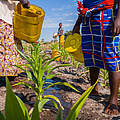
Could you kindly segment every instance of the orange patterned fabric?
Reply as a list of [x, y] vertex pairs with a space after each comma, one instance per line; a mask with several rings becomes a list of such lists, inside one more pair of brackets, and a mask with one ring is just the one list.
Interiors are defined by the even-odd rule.
[[20, 65], [24, 63], [25, 63], [25, 59], [24, 61], [21, 56], [20, 56], [16, 50], [16, 48], [17, 48], [22, 51], [22, 45], [20, 40], [16, 39], [14, 39], [13, 28], [14, 27], [10, 25], [3, 21], [0, 21], [0, 76], [17, 76], [19, 73], [24, 72], [12, 65]]

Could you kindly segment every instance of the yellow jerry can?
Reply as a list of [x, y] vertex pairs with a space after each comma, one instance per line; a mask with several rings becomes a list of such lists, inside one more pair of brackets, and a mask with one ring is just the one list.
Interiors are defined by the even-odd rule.
[[[60, 55], [58, 54], [60, 53], [56, 50], [52, 50], [52, 54], [51, 58], [55, 58], [56, 57]], [[55, 61], [60, 61], [61, 58], [59, 57], [58, 58], [57, 57]]]
[[82, 63], [84, 63], [84, 59], [82, 51], [82, 43], [81, 36], [78, 34], [76, 33], [72, 35], [69, 35], [66, 39], [64, 44], [65, 50], [69, 52], [71, 54], [72, 54], [75, 59], [76, 60]]
[[39, 7], [34, 5], [30, 5], [30, 8], [29, 9], [23, 8], [23, 7], [20, 2], [16, 7], [15, 9], [14, 16], [14, 24], [13, 22], [14, 27], [14, 31], [15, 37], [16, 37], [21, 40], [24, 40], [28, 42], [35, 42], [39, 39], [41, 32], [41, 30], [45, 14], [44, 10], [43, 9]]

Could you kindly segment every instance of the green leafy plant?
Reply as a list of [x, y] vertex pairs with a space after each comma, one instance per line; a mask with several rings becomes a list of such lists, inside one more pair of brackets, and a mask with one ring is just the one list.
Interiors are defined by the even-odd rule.
[[68, 63], [68, 59], [70, 56], [70, 55], [65, 49], [64, 51], [64, 47], [60, 49], [59, 48], [59, 53], [61, 57], [61, 61], [66, 62]]
[[[14, 85], [23, 85], [27, 86], [33, 90], [34, 91], [39, 102], [38, 107], [39, 105], [39, 110], [41, 113], [43, 106], [44, 106], [46, 102], [51, 101], [58, 110], [58, 107], [56, 103], [56, 101], [63, 110], [63, 107], [60, 102], [58, 98], [52, 95], [43, 95], [45, 91], [51, 87], [55, 86], [56, 85], [64, 85], [70, 87], [76, 91], [78, 92], [80, 92], [71, 85], [66, 82], [62, 82], [52, 83], [46, 82], [47, 79], [52, 79], [55, 75], [56, 77], [57, 73], [52, 73], [52, 71], [58, 68], [68, 66], [72, 66], [68, 64], [63, 64], [56, 66], [53, 64], [52, 63], [55, 59], [59, 57], [60, 56], [58, 56], [54, 58], [50, 58], [43, 53], [41, 53], [40, 45], [38, 44], [32, 44], [31, 53], [31, 55], [27, 56], [23, 54], [23, 53], [18, 50], [17, 50], [22, 57], [27, 60], [28, 64], [25, 64], [21, 66], [17, 65], [15, 66], [21, 69], [25, 72], [26, 72], [29, 79], [27, 80], [34, 82], [35, 86], [32, 86], [31, 84], [23, 82], [20, 82]], [[25, 67], [30, 69], [30, 71], [26, 69], [25, 68]], [[30, 72], [31, 71], [33, 72]]]
[[[8, 79], [6, 79], [6, 90], [7, 88], [6, 95], [5, 112], [5, 117], [0, 111], [0, 120], [17, 120], [15, 119], [20, 120], [40, 120], [40, 118], [38, 100], [36, 100], [36, 101], [33, 112], [32, 111], [32, 116], [30, 117], [27, 109], [24, 104], [21, 100], [21, 99], [16, 96], [15, 95], [12, 90]], [[98, 80], [95, 84], [87, 89], [78, 100], [73, 106], [70, 111], [66, 119], [67, 120], [76, 120], [77, 117], [81, 109], [89, 95], [95, 86], [98, 82]], [[62, 110], [60, 107], [58, 115], [56, 119], [57, 120], [62, 120]], [[45, 102], [46, 101], [42, 101], [40, 105], [41, 109], [43, 105]]]
[[79, 67], [80, 64], [81, 66], [80, 62], [76, 61], [75, 60], [74, 65], [77, 70]]
[[52, 43], [50, 47], [52, 51], [53, 50], [54, 50], [58, 52], [62, 62], [68, 63], [72, 64], [74, 60], [73, 56], [64, 49], [64, 45], [63, 47], [59, 46], [61, 45], [57, 43], [53, 43], [53, 45]]
[[[98, 82], [98, 80], [94, 85], [88, 88], [81, 96], [78, 100], [73, 106], [68, 114], [67, 118], [65, 119], [68, 120], [76, 120], [79, 113], [85, 102], [89, 95], [92, 91], [95, 86]], [[60, 109], [56, 120], [62, 120], [62, 110]]]
[[109, 84], [107, 84], [109, 79], [108, 75], [108, 71], [106, 70], [101, 69], [100, 72], [100, 76], [104, 81], [104, 83], [100, 82], [100, 85], [105, 88], [109, 86]]
[[16, 96], [15, 95], [12, 90], [11, 86], [8, 79], [6, 77], [6, 95], [5, 110], [5, 117], [0, 111], [0, 120], [40, 120], [40, 115], [38, 109], [38, 103], [37, 99], [36, 101], [33, 112], [32, 113], [32, 117], [30, 117], [27, 109], [24, 104], [21, 100], [21, 99]]
[[82, 69], [80, 69], [80, 76], [84, 76], [85, 75], [89, 80], [88, 75], [89, 71], [87, 67], [85, 67], [83, 63], [77, 62], [73, 64], [76, 64], [76, 68], [78, 68], [79, 64], [80, 65]]

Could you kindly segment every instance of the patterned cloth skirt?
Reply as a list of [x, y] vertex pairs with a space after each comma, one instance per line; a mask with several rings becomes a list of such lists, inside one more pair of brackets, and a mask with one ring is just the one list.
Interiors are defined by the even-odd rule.
[[13, 26], [12, 26], [5, 22], [1, 20], [0, 21], [0, 76], [17, 76], [19, 73], [24, 72], [18, 68], [17, 68], [14, 66], [12, 65], [20, 65], [25, 63], [25, 59], [24, 61], [21, 56], [20, 56], [16, 50], [16, 48], [22, 51], [22, 46], [21, 41], [15, 38], [14, 37], [13, 30]]
[[108, 9], [106, 10], [100, 11], [95, 13], [90, 17], [83, 17], [82, 30], [81, 29], [82, 39], [82, 48], [85, 62], [85, 66], [88, 67], [96, 67], [108, 70], [109, 71], [114, 71], [112, 72], [120, 71], [120, 64], [119, 47], [119, 35], [117, 36], [113, 36], [111, 31], [114, 20], [117, 13], [117, 9]]

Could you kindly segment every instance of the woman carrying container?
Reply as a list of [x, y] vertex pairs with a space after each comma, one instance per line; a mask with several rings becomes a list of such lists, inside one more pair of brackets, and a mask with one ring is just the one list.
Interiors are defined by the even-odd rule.
[[64, 36], [63, 32], [62, 23], [59, 23], [58, 33], [59, 39], [59, 48], [62, 48], [64, 44]]
[[14, 37], [13, 26], [13, 17], [14, 9], [18, 2], [20, 1], [24, 8], [29, 8], [29, 4], [28, 0], [20, 0], [17, 1], [13, 0], [0, 0], [0, 76], [16, 76], [23, 71], [21, 71], [21, 70], [11, 65], [19, 65], [24, 63], [24, 61], [21, 57], [16, 50], [16, 48], [22, 51], [22, 47], [21, 40], [18, 39]]
[[[82, 25], [81, 29], [82, 41], [82, 49], [84, 58], [85, 66], [90, 68], [90, 73], [91, 85], [92, 85], [97, 81], [100, 70], [100, 68], [107, 70], [109, 72], [110, 92], [111, 93], [109, 101], [107, 107], [105, 108], [105, 112], [109, 114], [118, 114], [118, 90], [120, 82], [120, 64], [119, 47], [119, 43], [120, 23], [120, 0], [83, 0], [82, 3], [78, 1], [78, 5], [79, 5], [78, 9], [80, 13], [80, 14], [73, 29], [73, 33], [79, 33], [80, 28], [80, 24]], [[98, 94], [98, 86], [96, 85], [95, 89], [91, 92], [94, 94]]]

